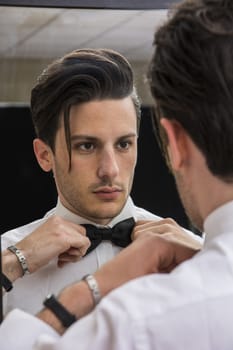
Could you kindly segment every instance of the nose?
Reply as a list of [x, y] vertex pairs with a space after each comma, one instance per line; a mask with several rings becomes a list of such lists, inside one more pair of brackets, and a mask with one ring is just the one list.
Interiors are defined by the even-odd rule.
[[113, 179], [114, 178], [118, 175], [119, 171], [119, 167], [116, 156], [115, 152], [111, 149], [112, 150], [103, 150], [103, 151], [100, 156], [98, 167], [98, 177], [102, 179], [103, 178]]

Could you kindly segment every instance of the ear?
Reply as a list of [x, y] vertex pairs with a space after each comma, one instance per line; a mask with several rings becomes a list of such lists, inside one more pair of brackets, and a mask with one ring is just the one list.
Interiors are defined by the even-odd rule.
[[53, 158], [53, 154], [51, 148], [44, 142], [41, 139], [37, 138], [33, 140], [33, 147], [35, 155], [40, 166], [45, 172], [48, 172], [52, 170], [52, 166], [53, 164], [52, 160]]
[[183, 165], [186, 160], [187, 156], [187, 151], [188, 147], [187, 142], [187, 135], [185, 131], [181, 125], [176, 121], [167, 119], [165, 118], [161, 118], [160, 122], [166, 133], [168, 141], [167, 149], [171, 165], [173, 170], [178, 170]]

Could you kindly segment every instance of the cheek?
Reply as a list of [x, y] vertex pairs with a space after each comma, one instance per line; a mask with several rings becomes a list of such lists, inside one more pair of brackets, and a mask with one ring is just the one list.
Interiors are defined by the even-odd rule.
[[54, 158], [57, 165], [58, 163], [60, 167], [61, 168], [65, 171], [68, 171], [69, 165], [69, 156], [67, 151], [65, 147], [63, 148], [59, 147], [59, 149], [57, 146], [55, 156]]
[[136, 156], [135, 154], [130, 157], [129, 157], [123, 162], [122, 167], [122, 172], [126, 175], [130, 177], [132, 177], [134, 174], [136, 164], [137, 158], [136, 160]]
[[97, 164], [89, 159], [82, 159], [73, 157], [71, 165], [70, 177], [71, 176], [74, 182], [78, 183], [82, 187], [90, 182], [95, 180], [96, 176], [96, 170]]

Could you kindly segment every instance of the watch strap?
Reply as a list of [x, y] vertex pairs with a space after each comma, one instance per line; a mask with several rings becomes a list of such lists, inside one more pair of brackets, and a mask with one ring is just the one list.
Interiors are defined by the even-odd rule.
[[68, 311], [55, 297], [53, 294], [51, 294], [47, 296], [43, 303], [48, 309], [50, 309], [61, 322], [64, 327], [67, 328], [77, 320], [76, 316]]
[[13, 287], [12, 283], [5, 274], [1, 273], [1, 277], [2, 285], [6, 292], [9, 292]]

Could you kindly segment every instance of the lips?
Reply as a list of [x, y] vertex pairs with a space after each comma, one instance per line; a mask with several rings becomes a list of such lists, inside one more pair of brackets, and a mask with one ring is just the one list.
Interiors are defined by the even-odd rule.
[[94, 191], [95, 195], [100, 199], [111, 200], [113, 200], [117, 199], [122, 191], [121, 189], [117, 188], [102, 187], [97, 190]]

